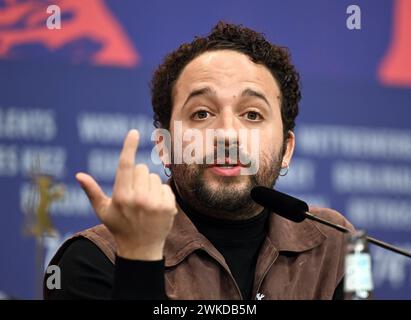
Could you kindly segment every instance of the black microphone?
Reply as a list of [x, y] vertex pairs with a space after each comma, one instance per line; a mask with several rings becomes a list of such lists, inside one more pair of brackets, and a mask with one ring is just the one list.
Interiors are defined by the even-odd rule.
[[[333, 228], [345, 233], [351, 233], [350, 230], [340, 225], [318, 217], [308, 212], [309, 208], [306, 202], [281, 192], [262, 186], [256, 186], [251, 191], [251, 198], [258, 204], [268, 209], [286, 219], [298, 223], [303, 222], [306, 218], [315, 221]], [[367, 236], [369, 242], [381, 247], [408, 257], [411, 258], [411, 253], [407, 251], [377, 239]]]
[[309, 207], [305, 202], [301, 200], [275, 190], [261, 186], [256, 186], [251, 191], [251, 198], [257, 203], [266, 208], [287, 219], [297, 223], [301, 222], [306, 219], [304, 212], [309, 211]]

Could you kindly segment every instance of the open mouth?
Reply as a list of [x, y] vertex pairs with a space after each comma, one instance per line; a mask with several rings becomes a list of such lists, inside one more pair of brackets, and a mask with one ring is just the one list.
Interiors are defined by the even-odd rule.
[[232, 162], [229, 158], [226, 158], [224, 164], [212, 164], [208, 165], [208, 169], [215, 174], [221, 176], [236, 176], [240, 175], [241, 171], [241, 168], [249, 166], [250, 165], [244, 165], [239, 162], [233, 163], [229, 163]]
[[209, 164], [208, 167], [212, 167], [227, 168], [241, 167], [248, 168], [251, 166], [251, 162], [250, 162], [246, 164], [242, 164], [242, 163], [238, 161], [234, 163], [233, 162], [235, 161], [230, 161], [230, 159], [226, 158], [224, 164], [212, 163], [214, 164]]
[[224, 168], [229, 168], [239, 166], [241, 166], [241, 164], [237, 164], [238, 163], [234, 164], [214, 164], [210, 166], [214, 166]]

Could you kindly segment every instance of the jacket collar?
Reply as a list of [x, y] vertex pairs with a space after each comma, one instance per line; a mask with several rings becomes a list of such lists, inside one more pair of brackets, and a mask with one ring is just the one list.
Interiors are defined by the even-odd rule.
[[[312, 221], [306, 220], [300, 223], [292, 222], [272, 212], [269, 218], [269, 225], [265, 243], [269, 243], [277, 251], [303, 252], [318, 246], [327, 238]], [[224, 264], [224, 259], [218, 251], [197, 229], [181, 208], [178, 206], [178, 213], [175, 218], [173, 226], [165, 243], [164, 254], [166, 267], [176, 265], [186, 258], [192, 252], [201, 248]]]
[[173, 226], [166, 240], [164, 249], [165, 265], [167, 267], [175, 265], [185, 259], [185, 257], [195, 250], [207, 247], [207, 239], [199, 232], [191, 221], [177, 204], [178, 212], [174, 220]]
[[327, 237], [313, 222], [307, 219], [302, 222], [298, 223], [288, 220], [272, 212], [270, 217], [268, 233], [267, 236], [271, 241], [274, 246], [279, 251], [303, 252], [314, 248], [322, 244]]

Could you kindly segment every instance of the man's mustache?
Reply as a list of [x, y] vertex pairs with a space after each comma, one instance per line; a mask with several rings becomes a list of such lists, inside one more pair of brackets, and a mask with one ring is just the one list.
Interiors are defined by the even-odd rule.
[[202, 163], [206, 166], [219, 165], [225, 165], [229, 164], [234, 165], [239, 165], [244, 167], [248, 167], [252, 164], [255, 159], [241, 148], [236, 144], [227, 147], [221, 148], [218, 151], [219, 146], [214, 147], [214, 152], [206, 154], [203, 158], [203, 162]]

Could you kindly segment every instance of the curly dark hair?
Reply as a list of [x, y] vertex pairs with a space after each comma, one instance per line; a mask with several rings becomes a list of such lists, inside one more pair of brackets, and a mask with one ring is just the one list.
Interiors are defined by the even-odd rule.
[[151, 88], [152, 102], [154, 114], [154, 127], [169, 129], [172, 109], [172, 90], [179, 76], [186, 65], [195, 58], [206, 51], [221, 50], [233, 50], [247, 55], [255, 63], [261, 64], [268, 68], [278, 83], [280, 88], [282, 97], [281, 101], [281, 112], [284, 130], [285, 139], [288, 131], [294, 129], [295, 125], [295, 118], [297, 117], [299, 109], [298, 104], [301, 98], [299, 83], [299, 75], [295, 68], [291, 62], [289, 50], [287, 48], [275, 45], [268, 42], [263, 35], [241, 25], [231, 24], [220, 21], [206, 37], [197, 37], [190, 43], [184, 43], [176, 50], [167, 55], [162, 63], [154, 73], [151, 83]]

